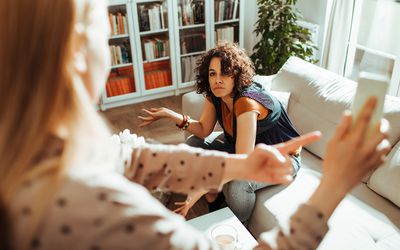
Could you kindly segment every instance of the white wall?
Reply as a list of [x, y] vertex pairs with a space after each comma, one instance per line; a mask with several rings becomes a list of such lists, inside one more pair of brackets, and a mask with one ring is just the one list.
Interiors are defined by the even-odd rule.
[[258, 18], [257, 15], [257, 1], [255, 0], [244, 0], [246, 1], [241, 0], [246, 3], [245, 4], [245, 8], [244, 27], [244, 47], [249, 55], [253, 54], [252, 53], [252, 49], [258, 40], [255, 34], [253, 31], [255, 28], [255, 24]]
[[[325, 30], [326, 16], [327, 18], [326, 12], [329, 0], [298, 0], [297, 4], [296, 6], [306, 21], [319, 25], [318, 41], [317, 45], [319, 49], [317, 52], [317, 58], [321, 61], [321, 54], [323, 50], [323, 43]], [[245, 0], [245, 7], [244, 28], [245, 26], [244, 35], [244, 47], [250, 55], [252, 53], [252, 49], [258, 40], [258, 39], [253, 32], [255, 26], [254, 25], [258, 19], [257, 14], [257, 0]]]

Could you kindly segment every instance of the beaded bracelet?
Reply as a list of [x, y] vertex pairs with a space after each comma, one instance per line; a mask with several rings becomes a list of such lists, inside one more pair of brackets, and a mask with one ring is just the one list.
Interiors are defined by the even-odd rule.
[[183, 120], [181, 124], [180, 125], [176, 124], [177, 127], [181, 129], [183, 129], [183, 128], [187, 122], [187, 116], [185, 115], [181, 115], [183, 116]]
[[185, 130], [186, 130], [190, 124], [191, 122], [191, 118], [188, 116], [187, 115], [186, 122], [182, 128], [180, 129]]

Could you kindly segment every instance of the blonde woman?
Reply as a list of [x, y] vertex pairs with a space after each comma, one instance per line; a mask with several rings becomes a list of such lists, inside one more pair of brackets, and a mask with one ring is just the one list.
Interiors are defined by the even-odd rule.
[[[251, 155], [233, 155], [182, 146], [149, 146], [134, 135], [110, 138], [109, 131], [93, 108], [108, 75], [109, 60], [107, 39], [108, 29], [105, 0], [35, 0], [1, 0], [0, 6], [0, 146], [0, 249], [9, 249], [208, 249], [217, 247], [205, 236], [188, 226], [181, 217], [169, 211], [153, 198], [146, 189], [159, 188], [186, 193], [202, 190], [218, 190], [222, 182], [238, 178], [259, 181], [282, 183], [290, 181], [291, 167], [288, 152], [318, 139], [319, 134], [315, 133], [275, 146], [258, 145]], [[301, 205], [294, 216], [302, 218], [304, 222], [295, 226], [301, 234], [295, 235], [280, 234], [277, 248], [283, 248], [286, 243], [299, 249], [317, 247], [321, 239], [316, 237], [316, 232], [322, 237], [327, 231], [327, 221], [336, 206], [344, 196], [366, 172], [382, 163], [382, 157], [388, 150], [388, 146], [378, 150], [375, 146], [387, 136], [376, 130], [366, 143], [363, 137], [376, 101], [370, 100], [354, 129], [350, 128], [350, 116], [346, 115], [330, 145], [325, 164], [326, 172], [321, 184], [307, 204]], [[262, 241], [260, 248], [270, 249], [270, 242]], [[310, 239], [305, 245], [297, 245], [298, 240]], [[314, 231], [304, 230], [310, 223]]]

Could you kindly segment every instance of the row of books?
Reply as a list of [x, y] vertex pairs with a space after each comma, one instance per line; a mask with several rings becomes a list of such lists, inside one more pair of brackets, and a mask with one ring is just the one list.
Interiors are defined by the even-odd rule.
[[143, 4], [138, 6], [139, 28], [141, 32], [146, 31], [151, 31], [155, 30], [164, 29], [168, 27], [168, 19], [166, 2], [165, 0], [162, 4], [158, 3], [152, 4]]
[[144, 78], [145, 76], [145, 87], [147, 90], [161, 87], [168, 86], [172, 85], [172, 79], [171, 72], [168, 68], [163, 70], [151, 71], [145, 73]]
[[119, 77], [109, 78], [106, 85], [106, 92], [108, 97], [127, 94], [136, 92], [135, 86], [135, 82], [133, 76], [131, 77]]
[[128, 26], [127, 22], [126, 15], [121, 12], [120, 12], [115, 13], [117, 14], [109, 13], [109, 19], [111, 30], [111, 34], [114, 35], [119, 35], [128, 34]]
[[111, 64], [114, 65], [112, 66], [121, 64], [130, 63], [131, 62], [130, 57], [130, 47], [126, 42], [125, 44], [115, 45], [111, 45], [109, 46], [111, 55]]
[[161, 60], [163, 61], [158, 61], [154, 62], [144, 63], [143, 66], [145, 78], [145, 88], [148, 89], [152, 89], [172, 85], [172, 80], [171, 71], [170, 60]]
[[192, 56], [184, 57], [181, 59], [181, 68], [182, 78], [182, 82], [187, 82], [195, 80], [195, 73], [196, 63], [197, 61], [200, 57], [200, 55], [196, 56]]
[[156, 38], [152, 39], [145, 39], [142, 41], [144, 54], [143, 54], [145, 62], [147, 60], [152, 60], [158, 58], [167, 57], [169, 54], [169, 40], [163, 40]]
[[204, 1], [181, 0], [181, 2], [178, 6], [178, 16], [179, 26], [183, 26], [197, 24], [204, 24], [205, 22], [204, 5]]
[[234, 27], [232, 26], [227, 26], [229, 27], [225, 27], [217, 28], [215, 32], [216, 43], [218, 44], [219, 41], [235, 42], [234, 39]]
[[214, 3], [214, 9], [215, 21], [221, 21], [234, 19], [238, 18], [239, 7], [238, 4], [239, 0], [215, 0]]
[[185, 54], [194, 52], [203, 51], [206, 49], [206, 38], [204, 33], [196, 33], [194, 34], [186, 34], [181, 36], [180, 38], [181, 54]]

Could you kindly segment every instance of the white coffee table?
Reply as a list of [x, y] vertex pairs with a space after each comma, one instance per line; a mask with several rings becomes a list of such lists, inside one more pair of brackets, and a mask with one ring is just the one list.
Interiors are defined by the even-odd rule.
[[210, 237], [211, 231], [216, 225], [223, 224], [228, 224], [232, 226], [237, 230], [238, 234], [238, 240], [242, 245], [242, 249], [246, 250], [254, 248], [257, 244], [257, 242], [254, 238], [238, 219], [228, 207], [221, 209], [213, 212], [193, 219], [188, 221], [188, 223], [197, 229], [204, 232], [206, 235]]

